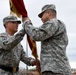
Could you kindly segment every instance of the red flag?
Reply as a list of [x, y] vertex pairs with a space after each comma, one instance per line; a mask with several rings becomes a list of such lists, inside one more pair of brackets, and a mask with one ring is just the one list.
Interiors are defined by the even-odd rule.
[[[27, 17], [28, 15], [25, 7], [24, 4], [23, 0], [10, 0], [10, 5], [11, 15], [13, 11], [13, 13], [15, 13], [19, 18], [22, 14], [23, 17]], [[37, 50], [36, 46], [36, 42], [32, 39], [28, 36], [30, 35], [27, 35], [27, 39], [30, 47], [32, 51], [32, 55], [36, 58], [38, 58]]]
[[24, 4], [23, 0], [11, 0], [13, 3], [16, 9], [22, 16], [27, 17], [28, 15]]

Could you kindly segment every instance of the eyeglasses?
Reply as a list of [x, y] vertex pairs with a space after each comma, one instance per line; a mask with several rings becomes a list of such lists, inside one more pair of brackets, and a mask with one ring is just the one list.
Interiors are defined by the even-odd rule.
[[18, 24], [18, 22], [14, 21], [8, 21], [14, 24]]

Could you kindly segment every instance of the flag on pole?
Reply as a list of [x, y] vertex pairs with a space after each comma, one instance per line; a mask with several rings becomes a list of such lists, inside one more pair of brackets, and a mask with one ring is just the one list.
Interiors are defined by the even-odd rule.
[[[27, 17], [28, 16], [25, 6], [23, 0], [9, 0], [10, 2], [10, 14], [12, 15], [16, 14], [19, 18], [20, 16]], [[28, 36], [30, 35], [27, 35], [27, 37], [28, 43], [32, 52], [32, 54], [37, 60], [38, 57], [36, 45], [36, 43], [33, 39]]]
[[[9, 0], [10, 4], [10, 14], [13, 15], [15, 14], [19, 17], [23, 16], [24, 17], [28, 17], [27, 11], [24, 4], [23, 0]], [[27, 37], [28, 43], [32, 52], [32, 55], [36, 58], [34, 59], [38, 60], [37, 57], [38, 59], [37, 49], [35, 40], [32, 39], [32, 37], [31, 39], [27, 33]], [[36, 64], [37, 70], [39, 73], [41, 75], [41, 71], [40, 62], [37, 62]]]

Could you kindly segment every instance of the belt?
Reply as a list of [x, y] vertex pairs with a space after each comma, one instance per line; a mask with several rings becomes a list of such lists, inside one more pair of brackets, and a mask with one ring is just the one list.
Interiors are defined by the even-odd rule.
[[11, 67], [3, 65], [0, 65], [0, 69], [11, 72], [11, 73], [16, 72], [18, 71], [19, 67]]

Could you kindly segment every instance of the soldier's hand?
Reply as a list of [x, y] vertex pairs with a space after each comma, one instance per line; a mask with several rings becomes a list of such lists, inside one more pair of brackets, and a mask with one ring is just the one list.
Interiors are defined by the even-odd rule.
[[32, 25], [31, 20], [30, 21], [29, 17], [22, 17], [23, 24], [22, 25], [23, 29], [26, 31], [25, 27], [28, 25]]
[[35, 60], [31, 60], [32, 65], [35, 66], [33, 65], [37, 66], [37, 63], [38, 65], [40, 61], [37, 59], [33, 59]]
[[32, 67], [33, 66], [37, 65], [36, 64], [36, 60], [34, 59], [35, 60], [31, 60]]
[[32, 21], [28, 18], [30, 17], [22, 17], [22, 22], [26, 21], [27, 20]]

